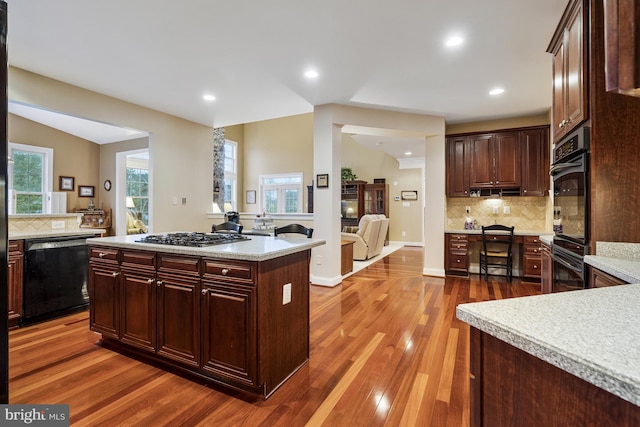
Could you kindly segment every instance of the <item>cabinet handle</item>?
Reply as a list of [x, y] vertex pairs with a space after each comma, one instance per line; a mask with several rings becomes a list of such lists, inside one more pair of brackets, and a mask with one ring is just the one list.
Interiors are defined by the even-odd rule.
[[112, 274], [112, 278], [113, 276], [114, 278], [118, 276], [120, 273], [121, 272], [113, 272]]
[[159, 288], [163, 283], [163, 282], [162, 280], [158, 280], [156, 283]]
[[101, 258], [102, 258], [106, 256], [106, 254], [101, 252], [97, 255]]
[[208, 291], [207, 289], [203, 289], [201, 292], [201, 294], [204, 295], [202, 296], [207, 295]]
[[152, 284], [154, 281], [154, 279], [148, 279], [147, 283], [150, 284]]
[[226, 276], [229, 272], [229, 269], [224, 268], [223, 270], [222, 268], [221, 274]]

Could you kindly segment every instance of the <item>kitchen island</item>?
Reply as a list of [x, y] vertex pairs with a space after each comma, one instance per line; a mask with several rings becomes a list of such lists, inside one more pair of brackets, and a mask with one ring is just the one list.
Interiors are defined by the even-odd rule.
[[457, 306], [457, 317], [471, 326], [470, 364], [471, 382], [471, 426], [517, 425], [522, 426], [560, 425], [565, 426], [599, 426], [603, 425], [632, 426], [640, 425], [640, 314], [640, 284], [638, 284], [466, 304]]
[[105, 347], [182, 372], [191, 376], [245, 395], [266, 398], [309, 360], [309, 269], [311, 248], [324, 244], [323, 240], [300, 237], [251, 236], [246, 240], [203, 247], [188, 247], [138, 242], [144, 235], [88, 239], [89, 254], [90, 328], [102, 334], [101, 344]]

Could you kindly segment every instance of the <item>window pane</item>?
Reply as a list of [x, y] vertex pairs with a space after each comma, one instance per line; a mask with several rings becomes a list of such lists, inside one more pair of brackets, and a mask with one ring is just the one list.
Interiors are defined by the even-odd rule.
[[296, 213], [298, 209], [298, 190], [292, 189], [286, 189], [285, 192], [285, 213]]
[[43, 195], [20, 194], [16, 194], [16, 214], [24, 214], [43, 213]]
[[264, 209], [266, 213], [277, 213], [278, 201], [278, 190], [266, 190], [264, 192], [265, 200]]

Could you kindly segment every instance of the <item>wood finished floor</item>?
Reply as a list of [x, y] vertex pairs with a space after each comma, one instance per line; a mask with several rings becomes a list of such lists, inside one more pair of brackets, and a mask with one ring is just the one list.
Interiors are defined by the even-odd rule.
[[310, 299], [311, 315], [311, 360], [266, 401], [250, 402], [228, 396], [220, 391], [96, 346], [99, 336], [89, 330], [87, 312], [12, 331], [10, 335], [10, 403], [65, 403], [70, 405], [72, 426], [306, 426], [465, 426], [469, 424], [468, 383], [468, 326], [455, 318], [455, 307], [460, 303], [539, 294], [539, 284], [514, 281], [508, 285], [502, 277], [491, 277], [488, 284], [477, 277], [444, 279], [422, 276], [422, 249], [405, 247], [350, 277], [336, 288], [312, 286]]

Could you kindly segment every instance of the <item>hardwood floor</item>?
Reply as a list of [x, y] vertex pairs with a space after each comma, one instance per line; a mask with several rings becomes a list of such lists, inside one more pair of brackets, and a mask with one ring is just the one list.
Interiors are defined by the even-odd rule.
[[468, 356], [469, 327], [455, 318], [455, 308], [459, 303], [539, 294], [540, 284], [519, 282], [518, 278], [508, 285], [503, 277], [491, 277], [488, 284], [477, 277], [444, 279], [422, 276], [422, 249], [405, 247], [349, 277], [337, 288], [312, 286], [310, 299], [311, 315], [311, 352], [309, 362], [266, 401], [245, 401], [225, 394], [220, 391], [102, 348], [98, 345], [99, 335], [89, 331], [87, 312], [12, 331], [10, 335], [10, 403], [69, 404], [72, 426], [114, 426], [118, 425], [189, 426], [463, 426], [469, 423]]

